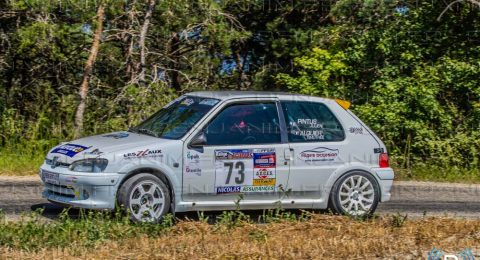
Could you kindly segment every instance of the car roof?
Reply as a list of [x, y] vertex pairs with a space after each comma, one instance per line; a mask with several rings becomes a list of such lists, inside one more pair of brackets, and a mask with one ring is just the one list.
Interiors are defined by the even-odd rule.
[[222, 100], [236, 99], [241, 98], [277, 98], [283, 100], [293, 100], [300, 101], [298, 100], [317, 101], [333, 101], [330, 99], [317, 97], [300, 94], [281, 92], [252, 91], [199, 91], [195, 92], [191, 92], [186, 94], [186, 95], [202, 97], [209, 98], [214, 98]]

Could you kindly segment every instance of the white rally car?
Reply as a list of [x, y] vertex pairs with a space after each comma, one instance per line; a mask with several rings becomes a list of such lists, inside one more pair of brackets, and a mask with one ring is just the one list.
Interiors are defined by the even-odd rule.
[[120, 205], [128, 209], [133, 220], [157, 222], [168, 212], [220, 210], [236, 209], [240, 193], [242, 198], [239, 204], [241, 209], [289, 208], [322, 209], [329, 207], [338, 213], [361, 216], [373, 213], [379, 202], [389, 200], [395, 172], [389, 167], [386, 147], [378, 137], [358, 118], [350, 111], [348, 102], [308, 96], [279, 93], [220, 91], [216, 92], [196, 92], [184, 95], [170, 103], [142, 123], [130, 130], [88, 137], [61, 144], [50, 151], [41, 167], [40, 174], [45, 186], [43, 196], [52, 202], [79, 208], [98, 209], [113, 209]]

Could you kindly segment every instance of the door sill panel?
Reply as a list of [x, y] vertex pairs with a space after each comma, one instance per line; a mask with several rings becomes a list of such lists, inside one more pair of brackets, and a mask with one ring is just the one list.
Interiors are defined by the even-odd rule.
[[[238, 206], [234, 201], [211, 201], [189, 202], [180, 202], [176, 207], [176, 212], [195, 211], [208, 211], [231, 210], [239, 209], [244, 210], [251, 210], [272, 209], [279, 208], [279, 200], [254, 201], [250, 200], [244, 200], [246, 201], [241, 201]], [[318, 200], [306, 199], [300, 199], [294, 200], [288, 199], [290, 200], [281, 200], [281, 208], [288, 209], [292, 209], [296, 208], [301, 209], [310, 209], [314, 208], [321, 209], [327, 206], [323, 207], [324, 201], [323, 199]]]

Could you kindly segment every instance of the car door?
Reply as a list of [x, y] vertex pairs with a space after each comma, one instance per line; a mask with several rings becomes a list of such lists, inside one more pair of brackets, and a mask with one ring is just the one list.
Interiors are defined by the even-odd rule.
[[287, 126], [288, 140], [292, 154], [291, 156], [289, 188], [291, 198], [316, 199], [322, 198], [325, 194], [322, 194], [324, 185], [337, 168], [341, 167], [349, 154], [345, 151], [346, 145], [345, 134], [342, 126], [339, 121], [329, 108], [324, 104], [319, 102], [303, 101], [282, 101], [282, 109], [284, 113]]
[[183, 183], [183, 201], [235, 201], [241, 193], [244, 200], [259, 200], [278, 199], [285, 190], [287, 185], [289, 170], [285, 155], [285, 150], [289, 151], [289, 146], [281, 135], [279, 115], [280, 105], [276, 99], [243, 99], [239, 101], [230, 101], [225, 103], [201, 128], [193, 139], [203, 136], [205, 143], [200, 147], [192, 147], [191, 141], [187, 141], [185, 147], [185, 165]]

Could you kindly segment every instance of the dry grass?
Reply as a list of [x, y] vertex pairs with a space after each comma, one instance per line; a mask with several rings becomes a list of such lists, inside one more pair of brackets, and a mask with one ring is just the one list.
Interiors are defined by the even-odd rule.
[[280, 223], [260, 224], [245, 223], [240, 227], [229, 228], [223, 225], [211, 225], [197, 221], [181, 221], [163, 235], [154, 238], [145, 236], [119, 241], [107, 241], [93, 248], [80, 248], [73, 246], [62, 249], [45, 249], [35, 252], [20, 251], [7, 248], [0, 248], [0, 258], [46, 258], [50, 259], [69, 258], [94, 259], [106, 258], [138, 259], [169, 259], [173, 258], [184, 259], [295, 259], [341, 258], [356, 259], [365, 258], [412, 259], [425, 258], [428, 251], [435, 247], [451, 253], [457, 253], [466, 248], [471, 248], [473, 252], [477, 252], [480, 241], [480, 220], [469, 220], [442, 218], [429, 218], [399, 222], [397, 217], [391, 216], [365, 221], [357, 221], [346, 217], [323, 215], [313, 215], [310, 220], [294, 222], [285, 221]]

